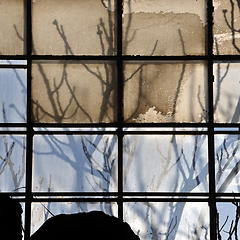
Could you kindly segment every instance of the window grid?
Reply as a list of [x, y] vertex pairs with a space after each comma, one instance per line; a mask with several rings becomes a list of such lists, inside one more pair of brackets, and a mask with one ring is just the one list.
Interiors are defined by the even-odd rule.
[[[25, 204], [25, 238], [28, 239], [30, 235], [31, 213], [31, 203], [40, 201], [34, 197], [41, 196], [41, 202], [48, 202], [51, 195], [51, 202], [99, 202], [117, 202], [118, 206], [118, 217], [123, 220], [123, 206], [124, 202], [208, 202], [210, 213], [210, 239], [217, 239], [216, 232], [216, 209], [215, 207], [217, 202], [233, 202], [229, 197], [240, 198], [240, 193], [217, 193], [215, 189], [215, 168], [214, 137], [219, 134], [227, 134], [238, 135], [240, 131], [218, 131], [213, 129], [219, 127], [231, 128], [234, 127], [239, 128], [239, 124], [226, 124], [214, 123], [213, 96], [213, 84], [214, 80], [213, 73], [213, 62], [227, 60], [232, 61], [239, 60], [239, 56], [235, 55], [213, 55], [213, 36], [212, 38], [213, 27], [212, 23], [213, 4], [213, 0], [208, 0], [207, 17], [208, 15], [207, 42], [208, 49], [206, 56], [125, 56], [121, 54], [122, 50], [122, 12], [122, 2], [117, 0], [117, 56], [50, 56], [32, 55], [32, 40], [31, 21], [32, 17], [31, 8], [31, 0], [25, 0], [26, 30], [25, 29], [27, 39], [25, 49], [26, 55], [20, 56], [8, 56], [4, 55], [0, 56], [1, 59], [23, 60], [27, 60], [27, 66], [23, 65], [0, 65], [0, 68], [27, 68], [27, 123], [0, 123], [0, 127], [26, 127], [27, 131], [1, 131], [1, 134], [26, 134], [27, 138], [26, 167], [26, 192], [22, 193], [11, 193], [12, 196], [20, 196]], [[33, 60], [111, 60], [115, 61], [117, 66], [118, 92], [118, 122], [106, 124], [102, 123], [90, 124], [63, 124], [31, 123], [31, 72]], [[209, 114], [207, 123], [124, 123], [122, 106], [123, 102], [123, 62], [126, 61], [149, 61], [153, 60], [160, 61], [187, 60], [191, 61], [196, 60], [204, 60], [207, 62], [208, 76], [208, 104]], [[33, 136], [39, 134], [70, 134], [116, 134], [118, 139], [118, 192], [97, 193], [95, 192], [72, 192], [42, 193], [32, 192], [32, 164]], [[131, 135], [137, 134], [142, 135], [152, 134], [159, 135], [169, 135], [173, 134], [180, 135], [199, 135], [206, 134], [208, 137], [208, 145], [209, 189], [209, 193], [184, 193], [156, 192], [123, 192], [123, 138], [126, 134]], [[53, 128], [64, 127], [73, 128], [116, 127], [117, 131], [81, 131], [71, 131], [67, 132], [59, 131], [50, 131], [46, 132], [38, 131], [33, 131], [34, 127], [48, 127]], [[171, 131], [124, 131], [123, 129], [129, 127], [139, 128], [143, 127], [148, 128], [168, 127], [179, 128], [183, 127], [187, 128], [204, 127], [208, 130], [201, 132], [195, 131], [180, 131], [175, 132]], [[63, 196], [67, 198], [53, 198], [58, 196]], [[79, 198], [79, 196], [84, 196], [87, 198]], [[9, 195], [9, 193], [0, 193], [3, 194]], [[180, 197], [178, 198], [169, 198], [171, 197]]]

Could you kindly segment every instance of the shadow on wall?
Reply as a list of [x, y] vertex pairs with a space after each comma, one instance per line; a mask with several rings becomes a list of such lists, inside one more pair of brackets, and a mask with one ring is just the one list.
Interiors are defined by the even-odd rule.
[[[86, 213], [80, 213], [65, 215], [67, 214], [61, 214], [53, 217], [49, 219], [29, 238], [35, 240], [41, 239], [48, 240], [56, 239], [60, 240], [67, 239], [75, 239], [77, 235], [82, 239], [86, 239], [90, 240], [101, 239], [110, 240], [114, 239], [118, 240], [122, 239], [127, 240], [139, 240], [139, 237], [136, 235], [134, 233], [128, 224], [121, 221], [117, 218], [112, 216], [107, 215], [100, 211], [94, 211]], [[0, 219], [1, 236], [4, 236], [3, 239], [9, 239], [22, 240], [22, 224], [21, 219], [22, 209], [20, 204], [8, 197], [0, 197], [0, 203], [5, 207], [1, 210], [2, 212]]]

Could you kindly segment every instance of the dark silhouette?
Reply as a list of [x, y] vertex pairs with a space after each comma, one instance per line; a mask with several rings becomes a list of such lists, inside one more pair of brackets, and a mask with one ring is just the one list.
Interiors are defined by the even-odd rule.
[[22, 223], [21, 219], [22, 209], [20, 203], [17, 202], [7, 196], [0, 196], [0, 203], [1, 207], [0, 216], [0, 238], [2, 239], [17, 240], [21, 240], [22, 238]]
[[40, 240], [65, 239], [71, 240], [74, 239], [83, 239], [94, 240], [98, 239], [111, 240], [116, 240], [120, 239], [127, 240], [139, 240], [139, 236], [135, 235], [128, 224], [120, 221], [118, 218], [112, 217], [100, 211], [91, 211], [93, 212], [72, 214], [68, 215], [64, 214], [58, 215], [47, 220], [42, 226], [42, 227], [33, 234], [30, 239], [35, 240]]
[[[60, 214], [49, 219], [29, 238], [32, 240], [51, 240], [55, 239], [60, 240], [84, 239], [91, 240], [101, 239], [108, 240], [139, 240], [139, 238], [132, 230], [128, 224], [121, 221], [117, 217], [110, 216], [100, 211], [93, 211], [88, 213], [64, 214]], [[0, 215], [0, 229], [1, 239], [22, 240], [22, 224], [21, 219], [22, 209], [20, 204], [7, 196], [0, 196], [0, 203], [2, 207]]]

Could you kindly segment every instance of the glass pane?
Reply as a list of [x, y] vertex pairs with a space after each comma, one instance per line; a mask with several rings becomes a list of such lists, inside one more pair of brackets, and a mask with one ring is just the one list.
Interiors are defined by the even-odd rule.
[[213, 65], [214, 73], [214, 112], [214, 121], [218, 123], [238, 123], [240, 114], [240, 63], [224, 63], [220, 62]]
[[21, 192], [25, 191], [25, 183], [26, 165], [25, 167], [26, 161], [26, 136], [9, 135], [5, 136], [0, 134], [0, 192], [12, 192], [14, 191]]
[[33, 46], [33, 54], [62, 55], [114, 55], [116, 50], [115, 47], [115, 32], [114, 34], [115, 26], [115, 1], [87, 0], [40, 0], [42, 1], [33, 0], [32, 7], [32, 18]]
[[0, 127], [0, 131], [27, 131], [27, 129], [23, 127]]
[[32, 67], [32, 94], [33, 122], [54, 123], [85, 123], [114, 122], [116, 117], [116, 100], [115, 91], [116, 87], [115, 66], [112, 62], [68, 62], [35, 62]]
[[232, 131], [239, 131], [239, 128], [237, 127], [217, 127], [213, 129], [215, 130], [213, 131], [223, 131], [227, 132]]
[[171, 135], [138, 135], [130, 136], [126, 135], [123, 140], [124, 166], [124, 191], [151, 192], [208, 192], [208, 155], [207, 136]]
[[[239, 202], [224, 202], [220, 203], [217, 203], [217, 217], [216, 222], [217, 226], [218, 239], [230, 239], [237, 240], [236, 236], [240, 237], [239, 236], [239, 211], [240, 207]], [[231, 238], [230, 236], [230, 231], [232, 234]]]
[[114, 127], [108, 128], [99, 127], [97, 128], [87, 128], [89, 127], [83, 128], [57, 128], [59, 127], [55, 128], [44, 128], [34, 127], [34, 131], [62, 131], [66, 132], [75, 131], [75, 132], [77, 131], [81, 132], [82, 131], [105, 131], [103, 132], [108, 131], [115, 131], [118, 129], [116, 128], [112, 128]]
[[161, 128], [157, 127], [150, 127], [146, 128], [138, 127], [131, 127], [127, 128], [124, 128], [123, 131], [160, 131], [158, 132], [164, 131], [169, 132], [167, 131], [171, 132], [174, 131], [176, 132], [181, 131], [179, 132], [184, 131], [195, 131], [199, 132], [202, 131], [206, 131], [209, 129], [202, 127], [204, 128], [195, 128], [181, 127], [183, 128], [175, 127], [174, 128], [168, 127]]
[[0, 69], [0, 123], [22, 123], [26, 122], [26, 111], [27, 91], [27, 70], [21, 69]]
[[216, 187], [216, 191], [221, 192], [240, 193], [240, 176], [239, 172], [240, 168], [240, 152], [239, 148], [240, 142], [240, 136], [236, 135], [215, 135], [215, 159]]
[[196, 1], [188, 0], [181, 1], [177, 0], [171, 0], [171, 4], [168, 0], [144, 0], [138, 1], [128, 0], [124, 2], [123, 27], [123, 53], [129, 55], [204, 55], [206, 51], [205, 47], [206, 9], [206, 4], [205, 0]]
[[[99, 192], [96, 194], [95, 194], [96, 192], [75, 192], [77, 193], [71, 192], [72, 193], [66, 192], [56, 192], [52, 195], [47, 196], [48, 200], [55, 199], [52, 201], [63, 201], [63, 199], [67, 199], [66, 201], [70, 202], [73, 201], [84, 201], [85, 203], [86, 199], [92, 198], [91, 199], [91, 200], [95, 198], [97, 200], [95, 201], [99, 201], [97, 199], [101, 198], [107, 201], [110, 201], [105, 199], [111, 199], [111, 201], [118, 201], [116, 200], [118, 197], [118, 193], [116, 192], [112, 193], [114, 192]], [[42, 194], [38, 192], [38, 195], [33, 198], [36, 199], [41, 202], [43, 200], [41, 199], [46, 199], [46, 193], [42, 193]], [[74, 195], [76, 196], [71, 196]], [[78, 199], [80, 200], [75, 200]]]
[[8, 64], [13, 65], [26, 65], [27, 64], [27, 60], [0, 60], [0, 64], [5, 64], [10, 65]]
[[141, 64], [136, 62], [132, 64], [125, 62], [124, 68], [124, 76], [125, 80], [124, 89], [124, 120], [127, 122], [206, 122], [208, 117], [207, 114], [207, 89], [207, 72], [203, 62], [197, 62], [193, 63], [185, 62], [174, 62], [170, 63], [162, 62], [145, 62]]
[[195, 202], [160, 202], [156, 203], [148, 202], [144, 203], [138, 202], [132, 203], [124, 203], [124, 220], [128, 222], [132, 228], [136, 235], [137, 233], [141, 240], [162, 239], [177, 239], [186, 240], [191, 239], [208, 240], [210, 239], [209, 218], [209, 208], [207, 203]]
[[0, 22], [2, 23], [0, 27], [0, 55], [21, 55], [23, 54], [24, 38], [24, 34], [23, 30], [24, 26], [24, 11], [23, 0], [2, 0], [1, 2], [0, 13]]
[[225, 54], [240, 54], [240, 35], [239, 31], [240, 27], [240, 15], [239, 17], [240, 6], [239, 1], [231, 0], [214, 0], [214, 23], [213, 27], [214, 47], [214, 54], [224, 55]]
[[48, 202], [44, 203], [32, 203], [32, 216], [31, 221], [32, 219], [31, 228], [31, 234], [32, 234], [48, 219], [52, 217], [51, 212], [53, 215], [64, 214], [69, 214], [81, 212], [98, 211], [102, 211], [108, 215], [117, 217], [118, 213], [117, 212], [117, 204], [115, 203], [107, 203], [101, 202], [97, 203], [85, 202], [57, 202], [59, 203], [53, 202]]
[[116, 136], [110, 135], [45, 135], [36, 135], [34, 138], [33, 163], [33, 191], [38, 192], [58, 192], [62, 191], [73, 192], [106, 192], [117, 191], [117, 140]]

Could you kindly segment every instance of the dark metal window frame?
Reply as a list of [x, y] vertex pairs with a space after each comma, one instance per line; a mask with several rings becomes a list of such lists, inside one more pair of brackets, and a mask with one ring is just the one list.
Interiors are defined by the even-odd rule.
[[[215, 188], [215, 169], [214, 136], [218, 134], [240, 134], [240, 131], [214, 131], [214, 128], [219, 127], [230, 128], [235, 127], [239, 129], [240, 124], [220, 124], [214, 123], [213, 114], [213, 65], [214, 61], [221, 61], [225, 60], [229, 61], [240, 60], [240, 57], [235, 55], [213, 55], [213, 39], [212, 35], [213, 31], [213, 0], [208, 0], [207, 17], [207, 54], [204, 56], [128, 56], [122, 55], [122, 1], [117, 0], [117, 56], [52, 56], [32, 55], [32, 40], [31, 21], [32, 17], [31, 6], [31, 0], [24, 0], [25, 22], [25, 55], [19, 56], [10, 55], [8, 56], [4, 55], [0, 56], [0, 59], [23, 60], [27, 60], [27, 65], [0, 65], [0, 68], [27, 68], [27, 123], [8, 123], [0, 124], [0, 127], [25, 127], [27, 131], [2, 131], [1, 134], [24, 134], [27, 138], [26, 171], [26, 191], [22, 193], [11, 193], [11, 195], [20, 197], [21, 201], [25, 203], [25, 239], [28, 239], [30, 235], [31, 213], [31, 203], [40, 201], [34, 197], [41, 196], [41, 202], [48, 202], [51, 195], [51, 202], [59, 202], [63, 201], [76, 202], [117, 202], [118, 206], [118, 217], [123, 220], [123, 202], [130, 202], [208, 202], [210, 211], [210, 239], [216, 239], [216, 202], [231, 202], [233, 198], [240, 197], [240, 193], [216, 193]], [[36, 124], [31, 122], [31, 69], [33, 60], [111, 60], [116, 62], [117, 69], [118, 93], [118, 119], [117, 123], [105, 124], [106, 123], [92, 124]], [[116, 131], [108, 131], [107, 134], [117, 134], [118, 140], [118, 192], [100, 193], [93, 192], [89, 193], [80, 192], [40, 193], [32, 192], [32, 164], [33, 136], [37, 134], [106, 134], [104, 131], [63, 132], [61, 131], [35, 132], [33, 127], [48, 127], [55, 128], [62, 127], [75, 128], [104, 127], [116, 127]], [[126, 61], [150, 61], [154, 60], [159, 61], [182, 61], [186, 60], [191, 61], [202, 60], [206, 61], [208, 70], [208, 86], [209, 118], [207, 123], [137, 123], [124, 123], [122, 106], [123, 102], [123, 62]], [[123, 173], [123, 145], [122, 141], [125, 134], [137, 134], [189, 134], [193, 135], [202, 134], [206, 134], [208, 138], [209, 182], [209, 193], [191, 193], [139, 192], [124, 192], [122, 179]], [[203, 132], [193, 131], [179, 131], [175, 132], [171, 131], [130, 131], [124, 132], [124, 129], [130, 127], [139, 128], [143, 127], [145, 128], [154, 127], [158, 128], [165, 127], [183, 128], [204, 127], [208, 130]], [[56, 196], [65, 196], [62, 199], [54, 198]]]

